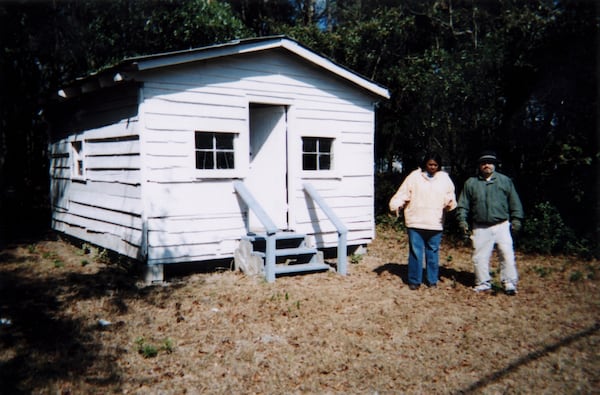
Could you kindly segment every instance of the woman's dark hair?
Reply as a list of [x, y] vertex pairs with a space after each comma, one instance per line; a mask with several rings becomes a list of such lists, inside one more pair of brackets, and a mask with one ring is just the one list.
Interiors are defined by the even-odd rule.
[[427, 152], [423, 157], [421, 164], [421, 169], [425, 169], [426, 165], [429, 160], [433, 160], [438, 164], [438, 168], [441, 169], [442, 167], [442, 163], [441, 156], [438, 154], [434, 152]]

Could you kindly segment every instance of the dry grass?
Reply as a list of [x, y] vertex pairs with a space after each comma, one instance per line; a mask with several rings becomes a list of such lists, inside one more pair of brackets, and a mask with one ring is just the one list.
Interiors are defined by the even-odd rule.
[[[380, 229], [376, 240], [359, 263], [350, 264], [346, 278], [330, 272], [279, 278], [272, 284], [228, 270], [172, 277], [166, 286], [141, 287], [120, 265], [105, 262], [99, 255], [58, 240], [41, 241], [31, 245], [12, 245], [0, 253], [0, 317], [12, 320], [10, 325], [0, 325], [0, 392], [30, 394], [195, 394], [214, 393], [275, 394], [510, 393], [583, 394], [600, 393], [600, 264], [596, 261], [584, 262], [565, 257], [517, 256], [521, 279], [518, 296], [512, 298], [501, 293], [478, 296], [470, 288], [473, 280], [469, 248], [444, 244], [442, 251], [442, 278], [438, 288], [409, 291], [406, 282], [406, 241], [403, 234]], [[111, 324], [102, 328], [98, 320], [108, 320]]]

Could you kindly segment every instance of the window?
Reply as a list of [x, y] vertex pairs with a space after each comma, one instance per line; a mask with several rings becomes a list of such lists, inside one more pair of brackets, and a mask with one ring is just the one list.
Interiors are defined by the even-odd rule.
[[332, 148], [334, 139], [333, 138], [313, 137], [303, 137], [302, 140], [303, 146], [302, 150], [303, 154], [303, 170], [332, 170], [333, 158]]
[[196, 168], [209, 170], [218, 169], [234, 169], [235, 165], [234, 156], [235, 158], [234, 144], [234, 140], [237, 135], [233, 133], [203, 132], [196, 131], [195, 137]]
[[85, 177], [84, 157], [83, 148], [83, 141], [71, 141], [71, 156], [72, 160], [71, 167], [71, 178], [78, 179], [84, 179]]

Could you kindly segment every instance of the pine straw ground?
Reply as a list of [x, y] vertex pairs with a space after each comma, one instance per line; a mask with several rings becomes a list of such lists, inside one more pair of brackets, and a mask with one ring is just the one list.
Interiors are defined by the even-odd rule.
[[[0, 392], [4, 394], [256, 394], [451, 394], [455, 393], [510, 394], [600, 394], [600, 266], [598, 261], [580, 261], [567, 257], [517, 255], [521, 279], [518, 296], [510, 297], [502, 293], [479, 295], [470, 290], [473, 280], [469, 247], [444, 243], [441, 254], [443, 266], [439, 288], [410, 291], [406, 283], [406, 238], [398, 232], [379, 229], [377, 238], [360, 261], [349, 264], [347, 277], [333, 272], [280, 277], [272, 284], [228, 270], [171, 275], [166, 286], [143, 287], [118, 264], [107, 262], [101, 255], [53, 238], [34, 243], [9, 246], [0, 253], [0, 317], [5, 320], [0, 326]], [[100, 320], [110, 321], [110, 326], [99, 325]]]

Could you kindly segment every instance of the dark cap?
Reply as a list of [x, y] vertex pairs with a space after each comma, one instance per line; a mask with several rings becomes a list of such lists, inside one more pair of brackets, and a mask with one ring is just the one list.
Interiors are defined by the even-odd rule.
[[478, 163], [483, 163], [485, 162], [490, 163], [494, 163], [494, 164], [498, 162], [498, 160], [495, 152], [487, 150], [482, 152], [481, 153], [478, 159]]

